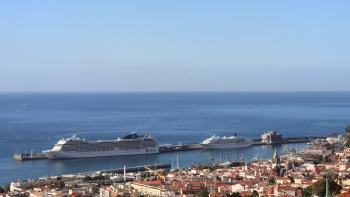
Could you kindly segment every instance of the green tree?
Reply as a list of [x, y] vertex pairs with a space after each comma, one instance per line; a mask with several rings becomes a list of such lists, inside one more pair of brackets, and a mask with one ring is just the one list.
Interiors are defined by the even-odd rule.
[[58, 181], [58, 187], [59, 189], [63, 189], [65, 186], [65, 185], [64, 181], [60, 180], [62, 181]]
[[302, 191], [302, 197], [308, 197], [312, 196], [312, 188], [313, 187], [309, 186], [307, 187], [304, 189], [303, 189], [300, 187], [296, 188], [299, 189]]
[[345, 129], [345, 134], [350, 135], [350, 125], [348, 125]]
[[111, 185], [112, 184], [110, 180], [104, 180], [103, 182], [102, 180], [102, 185]]
[[92, 188], [92, 192], [94, 196], [98, 196], [100, 191], [100, 187], [96, 186]]
[[110, 175], [106, 175], [105, 177], [104, 175], [104, 180], [110, 180]]
[[268, 181], [270, 185], [272, 185], [276, 183], [276, 181], [274, 177], [272, 176]]
[[96, 180], [104, 180], [105, 179], [104, 176], [100, 175], [96, 176], [95, 176], [91, 179]]
[[6, 184], [4, 187], [5, 193], [8, 193], [10, 190], [10, 184]]
[[0, 185], [0, 193], [5, 193], [4, 187], [3, 189]]
[[295, 183], [294, 177], [289, 177], [290, 181], [290, 183]]
[[350, 147], [350, 142], [349, 138], [350, 140], [349, 136], [345, 136], [344, 138], [344, 142], [343, 146], [346, 147]]
[[34, 189], [34, 185], [32, 184], [27, 184], [26, 187], [25, 185], [23, 189], [25, 190]]
[[335, 155], [335, 145], [337, 144], [333, 143], [329, 146], [331, 146], [331, 155]]
[[86, 176], [83, 178], [83, 182], [89, 182], [93, 180], [92, 177], [88, 176]]
[[212, 171], [214, 171], [220, 168], [220, 166], [216, 164], [217, 165], [209, 166], [209, 169]]
[[208, 188], [205, 186], [201, 184], [200, 187], [198, 195], [200, 197], [209, 197], [209, 193], [210, 195]]
[[249, 196], [254, 197], [258, 197], [259, 195], [259, 193], [255, 190], [253, 190], [252, 194]]
[[312, 180], [314, 178], [314, 174], [308, 174], [306, 178], [309, 180]]
[[163, 176], [165, 176], [169, 174], [170, 170], [171, 169], [164, 169], [163, 172]]
[[331, 172], [323, 176], [323, 178], [327, 178], [327, 177], [331, 179], [332, 180], [337, 183], [339, 179], [339, 174], [338, 174]]
[[343, 145], [347, 147], [350, 147], [350, 125], [345, 128], [344, 143]]
[[233, 162], [227, 167], [233, 167], [242, 166], [246, 165], [242, 162]]
[[[322, 179], [322, 180], [316, 182], [311, 185], [312, 190], [312, 194], [319, 196], [326, 196], [326, 179]], [[341, 186], [336, 183], [333, 179], [329, 179], [328, 181], [329, 187], [329, 193], [332, 194], [339, 194], [342, 188]]]
[[324, 161], [327, 162], [331, 162], [330, 156], [328, 155], [327, 155], [324, 157]]

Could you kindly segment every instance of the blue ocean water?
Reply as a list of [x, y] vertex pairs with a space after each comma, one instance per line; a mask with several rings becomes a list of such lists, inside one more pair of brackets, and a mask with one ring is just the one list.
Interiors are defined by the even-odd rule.
[[[192, 93], [179, 92], [175, 93], [0, 93], [0, 185], [4, 186], [11, 181], [21, 179], [36, 178], [46, 175], [55, 175], [92, 170], [98, 170], [116, 167], [150, 164], [175, 161], [177, 155], [183, 167], [188, 166], [193, 162], [203, 163], [208, 162], [208, 157], [219, 157], [228, 158], [244, 156], [247, 160], [253, 157], [258, 153], [264, 157], [269, 157], [276, 147], [280, 152], [283, 145], [269, 146], [255, 146], [250, 148], [229, 150], [199, 151], [178, 152], [144, 156], [128, 156], [97, 159], [52, 160], [43, 160], [19, 162], [12, 160], [14, 152], [39, 152], [45, 149], [51, 149], [59, 139], [69, 137], [75, 134], [79, 137], [89, 140], [108, 139], [114, 139], [135, 131], [140, 134], [149, 134], [157, 139], [160, 144], [170, 143], [174, 144], [192, 142], [199, 142], [215, 134], [221, 136], [229, 136], [236, 132], [240, 135], [250, 138], [260, 138], [262, 133], [272, 130], [278, 130], [286, 137], [327, 135], [331, 132], [344, 133], [344, 128], [350, 124], [350, 92], [224, 92]], [[293, 144], [302, 149], [305, 144]]]

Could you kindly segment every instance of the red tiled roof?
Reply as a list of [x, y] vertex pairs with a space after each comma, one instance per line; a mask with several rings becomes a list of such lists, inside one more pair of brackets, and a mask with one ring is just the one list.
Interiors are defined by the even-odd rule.
[[219, 193], [214, 193], [214, 192], [210, 194], [210, 197], [221, 197], [221, 194]]
[[350, 197], [350, 193], [343, 193], [339, 194], [334, 195], [336, 196], [339, 197]]
[[250, 191], [242, 191], [241, 193], [240, 191], [240, 196], [244, 197], [247, 196], [251, 195], [253, 193]]
[[279, 186], [278, 189], [278, 191], [293, 190], [294, 190], [296, 189], [290, 186]]
[[274, 193], [274, 187], [270, 187], [268, 188], [262, 192], [261, 193], [265, 195], [273, 195]]
[[278, 195], [278, 197], [294, 197], [294, 196], [287, 194], [281, 194], [283, 195]]
[[184, 186], [184, 184], [167, 184], [162, 186], [165, 188], [173, 188], [180, 187]]

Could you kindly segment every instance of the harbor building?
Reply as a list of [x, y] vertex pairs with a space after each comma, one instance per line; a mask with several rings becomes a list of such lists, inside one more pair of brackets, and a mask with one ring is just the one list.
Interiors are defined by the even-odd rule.
[[278, 131], [269, 131], [267, 132], [262, 134], [261, 138], [262, 140], [262, 142], [264, 142], [268, 144], [281, 142], [283, 141], [282, 134]]
[[341, 135], [338, 133], [330, 133], [330, 135], [326, 138], [326, 142], [327, 141], [331, 144], [343, 141], [343, 139], [342, 135]]

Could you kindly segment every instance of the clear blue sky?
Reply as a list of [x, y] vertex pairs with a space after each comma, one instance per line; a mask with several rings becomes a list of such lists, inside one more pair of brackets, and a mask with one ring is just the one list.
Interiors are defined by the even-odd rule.
[[350, 91], [350, 1], [207, 1], [201, 0], [177, 1], [76, 1], [52, 0], [54, 1], [0, 1], [0, 91], [162, 91]]

